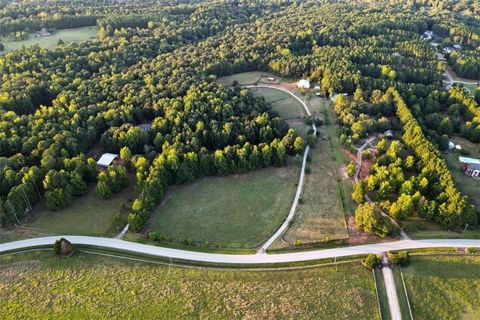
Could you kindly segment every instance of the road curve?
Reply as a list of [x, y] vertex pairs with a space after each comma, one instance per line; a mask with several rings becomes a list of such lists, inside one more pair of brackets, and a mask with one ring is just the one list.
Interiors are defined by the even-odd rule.
[[360, 255], [365, 255], [369, 253], [382, 254], [389, 251], [394, 250], [429, 248], [443, 248], [447, 247], [456, 248], [464, 248], [475, 247], [480, 248], [480, 240], [452, 239], [408, 240], [337, 248], [277, 254], [251, 254], [247, 255], [233, 254], [220, 254], [174, 249], [138, 243], [130, 242], [118, 239], [84, 236], [77, 236], [66, 235], [62, 236], [55, 236], [35, 238], [0, 244], [0, 255], [10, 252], [26, 250], [42, 246], [53, 246], [54, 242], [63, 236], [74, 245], [87, 245], [100, 247], [106, 249], [122, 250], [126, 253], [141, 254], [149, 255], [153, 257], [170, 258], [198, 262], [203, 262], [222, 265], [223, 264], [251, 265], [256, 264], [268, 264], [307, 261], [330, 258], [336, 258]]
[[[307, 145], [304, 152], [299, 182], [297, 186], [297, 190], [291, 207], [286, 219], [284, 221], [280, 227], [276, 230], [274, 234], [267, 239], [260, 247], [257, 254], [264, 254], [271, 244], [285, 232], [288, 228], [291, 221], [293, 220], [303, 188], [305, 175], [306, 160], [311, 146]], [[299, 102], [303, 107], [308, 115], [311, 116], [311, 113], [304, 101], [303, 102], [300, 98], [290, 91], [281, 87], [270, 85], [248, 85], [244, 88], [268, 88], [273, 89], [284, 92], [290, 95]], [[316, 137], [317, 130], [315, 124], [312, 124], [312, 128]]]

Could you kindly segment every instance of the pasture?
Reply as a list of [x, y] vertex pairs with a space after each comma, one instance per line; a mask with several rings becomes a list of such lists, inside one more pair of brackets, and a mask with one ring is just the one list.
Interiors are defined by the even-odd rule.
[[43, 37], [37, 34], [33, 33], [29, 34], [29, 38], [26, 40], [18, 41], [0, 40], [5, 45], [5, 49], [1, 54], [14, 50], [22, 48], [23, 46], [27, 47], [35, 45], [38, 45], [42, 48], [52, 50], [58, 47], [57, 42], [61, 39], [66, 44], [73, 42], [79, 42], [87, 40], [92, 40], [97, 39], [97, 26], [92, 26], [90, 27], [86, 27], [70, 29], [64, 29], [56, 30], [51, 36]]
[[480, 300], [478, 299], [480, 292], [480, 258], [477, 256], [412, 256], [411, 263], [408, 267], [402, 268], [413, 313], [414, 319], [478, 319], [480, 316]]
[[287, 167], [275, 168], [268, 168], [240, 175], [232, 175], [224, 177], [211, 177], [203, 178], [187, 185], [173, 186], [169, 188], [162, 203], [152, 212], [149, 229], [175, 242], [189, 239], [195, 243], [208, 246], [231, 247], [235, 248], [246, 247], [256, 247], [272, 233], [280, 225], [287, 215], [295, 193], [298, 176], [300, 169], [292, 163], [291, 158]]
[[86, 319], [90, 318], [101, 319], [123, 318], [130, 319], [282, 319], [290, 318], [315, 319], [321, 318], [330, 319], [379, 319], [372, 273], [364, 268], [359, 262], [300, 270], [255, 272], [244, 272], [232, 270], [215, 270], [173, 267], [130, 261], [78, 252], [69, 258], [56, 258], [51, 251], [47, 252], [28, 253], [0, 257], [0, 318], [37, 319]]

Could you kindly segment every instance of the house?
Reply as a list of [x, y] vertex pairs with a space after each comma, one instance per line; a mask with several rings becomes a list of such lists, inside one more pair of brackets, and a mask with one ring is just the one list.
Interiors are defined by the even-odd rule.
[[388, 138], [393, 138], [394, 134], [393, 136], [393, 131], [389, 129], [390, 130], [388, 130], [384, 132], [384, 136]]
[[310, 87], [310, 82], [309, 80], [301, 79], [301, 80], [297, 82], [297, 88], [302, 88], [309, 89]]
[[459, 156], [459, 160], [463, 165], [462, 169], [466, 175], [476, 178], [480, 178], [480, 160], [478, 159], [471, 158]]
[[275, 79], [274, 77], [270, 77], [269, 76], [268, 81], [272, 82], [276, 80]]
[[141, 129], [145, 132], [151, 131], [150, 130], [151, 128], [151, 124], [149, 123], [145, 123], [147, 124], [141, 124], [137, 126], [137, 127]]
[[100, 169], [108, 168], [108, 167], [116, 162], [119, 158], [120, 157], [116, 154], [108, 153], [104, 153], [97, 162], [97, 167]]

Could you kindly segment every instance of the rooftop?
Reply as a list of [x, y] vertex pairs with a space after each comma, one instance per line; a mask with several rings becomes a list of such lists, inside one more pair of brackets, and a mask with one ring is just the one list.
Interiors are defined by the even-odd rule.
[[116, 154], [108, 153], [104, 153], [97, 162], [97, 164], [98, 166], [107, 167], [119, 156]]
[[459, 156], [459, 160], [461, 163], [476, 164], [480, 164], [480, 160], [478, 159], [465, 157]]

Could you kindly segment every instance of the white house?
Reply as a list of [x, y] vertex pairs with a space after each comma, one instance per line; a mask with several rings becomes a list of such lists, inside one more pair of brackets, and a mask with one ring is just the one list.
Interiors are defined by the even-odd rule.
[[301, 79], [301, 80], [297, 82], [297, 88], [302, 88], [309, 89], [310, 87], [310, 82], [309, 80]]
[[110, 166], [114, 161], [118, 159], [118, 155], [116, 154], [108, 153], [104, 153], [97, 162], [97, 166], [99, 167], [106, 168]]

